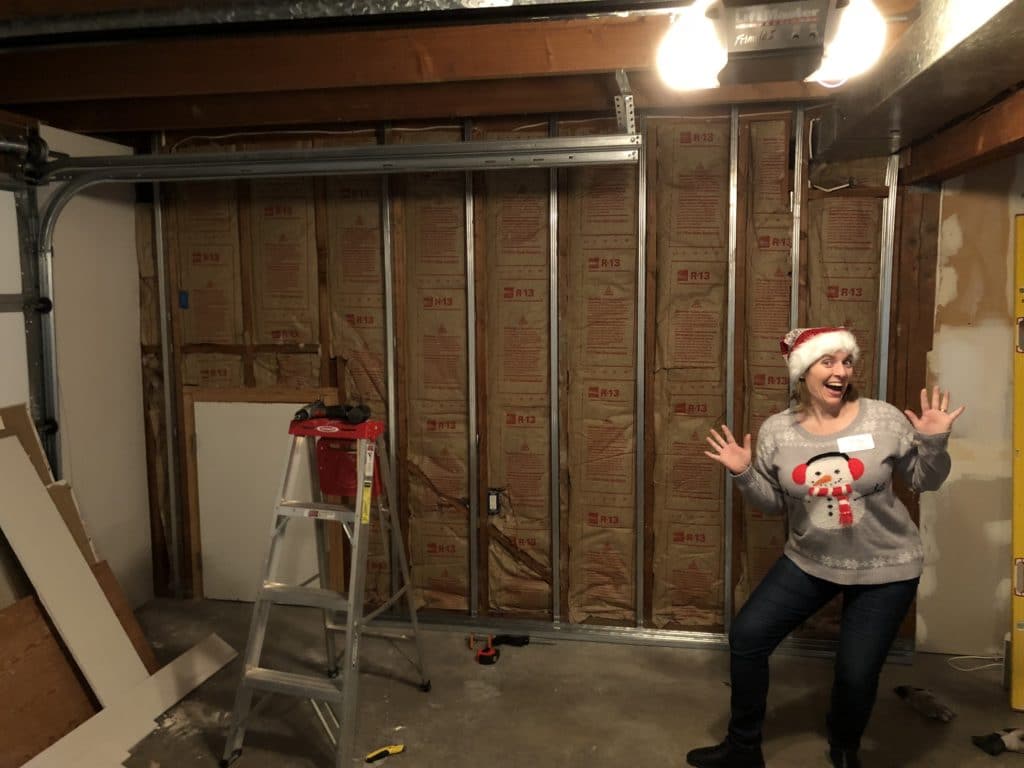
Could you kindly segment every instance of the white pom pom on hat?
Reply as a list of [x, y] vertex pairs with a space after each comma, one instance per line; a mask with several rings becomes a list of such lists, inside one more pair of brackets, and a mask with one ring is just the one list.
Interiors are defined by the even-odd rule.
[[842, 327], [818, 327], [816, 328], [799, 328], [789, 331], [780, 343], [781, 350], [787, 361], [791, 385], [796, 382], [816, 361], [825, 355], [839, 351], [846, 351], [856, 361], [860, 353], [859, 347], [853, 333]]

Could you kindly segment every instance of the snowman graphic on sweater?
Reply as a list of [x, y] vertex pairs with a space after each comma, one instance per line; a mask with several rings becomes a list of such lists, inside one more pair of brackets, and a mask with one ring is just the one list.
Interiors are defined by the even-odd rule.
[[806, 490], [805, 503], [811, 523], [821, 529], [839, 529], [850, 528], [858, 522], [863, 513], [863, 505], [850, 503], [854, 482], [864, 474], [864, 463], [841, 452], [827, 452], [815, 456], [795, 468], [792, 473], [793, 481]]

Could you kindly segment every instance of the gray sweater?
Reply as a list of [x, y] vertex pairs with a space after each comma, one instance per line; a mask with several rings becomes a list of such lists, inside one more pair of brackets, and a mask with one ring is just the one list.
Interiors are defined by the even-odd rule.
[[885, 402], [860, 397], [858, 415], [846, 429], [827, 436], [813, 435], [798, 424], [790, 409], [766, 419], [758, 434], [756, 453], [750, 468], [734, 478], [748, 504], [766, 514], [788, 513], [789, 534], [783, 552], [806, 573], [840, 584], [875, 584], [916, 578], [922, 573], [923, 555], [920, 535], [907, 510], [894, 493], [892, 481], [894, 468], [899, 470], [911, 489], [917, 492], [937, 489], [949, 474], [950, 459], [946, 449], [949, 433], [928, 436], [916, 433], [903, 413]]

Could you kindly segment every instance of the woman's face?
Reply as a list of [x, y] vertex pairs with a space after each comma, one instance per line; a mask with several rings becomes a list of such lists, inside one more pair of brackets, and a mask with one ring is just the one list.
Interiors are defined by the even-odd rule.
[[853, 373], [853, 360], [846, 351], [837, 351], [821, 357], [808, 369], [804, 376], [805, 383], [812, 402], [827, 407], [834, 407], [841, 404], [851, 381]]

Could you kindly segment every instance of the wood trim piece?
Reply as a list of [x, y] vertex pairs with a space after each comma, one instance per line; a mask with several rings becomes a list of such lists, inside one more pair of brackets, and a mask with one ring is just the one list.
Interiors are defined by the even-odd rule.
[[120, 694], [147, 678], [147, 672], [124, 632], [110, 605], [81, 555], [73, 537], [59, 514], [18, 441], [11, 438], [0, 439], [0, 488], [4, 488], [4, 503], [0, 505], [0, 525], [45, 608], [100, 703], [106, 706]]
[[945, 131], [909, 150], [910, 163], [902, 171], [903, 183], [939, 182], [959, 175], [973, 168], [1017, 153], [1024, 149], [1024, 91], [1018, 91], [984, 112]]

